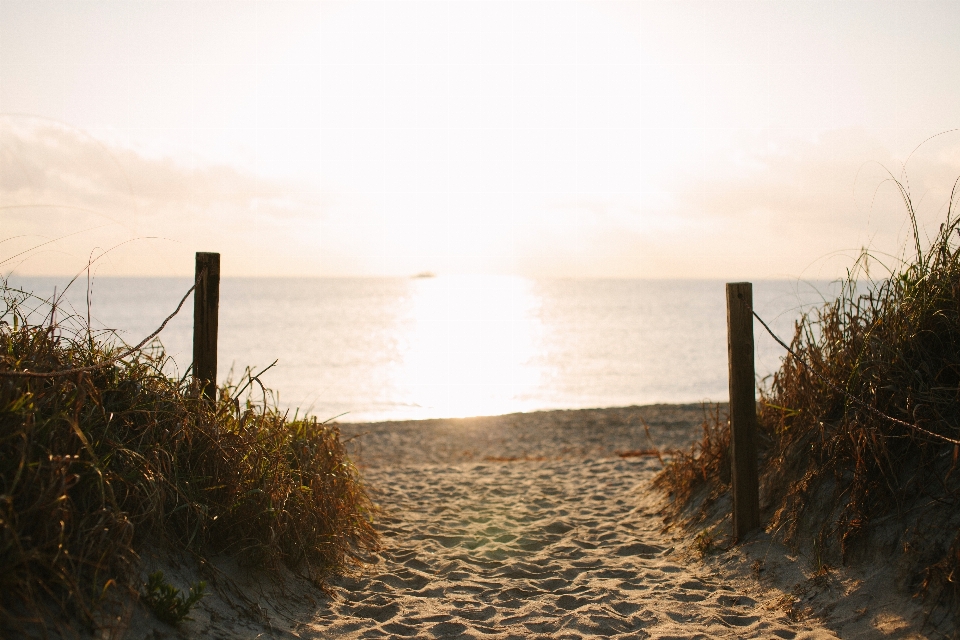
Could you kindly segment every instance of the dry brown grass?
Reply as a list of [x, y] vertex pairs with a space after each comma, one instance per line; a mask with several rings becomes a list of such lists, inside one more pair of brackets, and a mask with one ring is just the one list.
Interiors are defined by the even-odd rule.
[[[850, 560], [852, 555], [881, 557], [902, 564], [906, 585], [926, 594], [938, 605], [960, 605], [960, 472], [957, 468], [960, 430], [960, 219], [952, 217], [952, 205], [946, 221], [925, 251], [917, 240], [911, 254], [890, 276], [877, 282], [857, 280], [859, 261], [835, 302], [805, 314], [797, 322], [790, 349], [769, 388], [762, 390], [759, 404], [761, 499], [768, 530], [796, 546], [810, 546], [818, 562]], [[717, 419], [690, 453], [676, 457], [656, 481], [670, 492], [679, 509], [687, 505], [705, 482], [715, 495], [726, 491], [729, 441], [727, 421]], [[903, 191], [914, 232], [918, 234], [908, 192]]]
[[147, 543], [198, 554], [227, 552], [264, 567], [286, 565], [317, 582], [376, 547], [378, 540], [372, 524], [373, 506], [341, 442], [338, 428], [310, 418], [294, 420], [263, 402], [231, 398], [237, 387], [220, 388], [216, 402], [201, 400], [191, 382], [169, 378], [163, 371], [166, 356], [157, 344], [100, 370], [42, 379], [8, 375], [17, 371], [52, 372], [103, 362], [119, 352], [120, 347], [87, 334], [85, 327], [70, 333], [69, 322], [40, 326], [28, 323], [28, 295], [4, 288], [4, 308], [0, 330], [0, 630], [43, 626], [54, 618], [91, 626], [103, 604], [138, 592], [139, 551]]
[[653, 482], [655, 486], [665, 491], [671, 500], [674, 516], [678, 515], [683, 509], [693, 507], [692, 520], [699, 521], [705, 517], [705, 511], [717, 498], [728, 490], [730, 479], [730, 436], [726, 413], [721, 411], [721, 405], [704, 405], [704, 415], [701, 438], [693, 443], [688, 451], [676, 450], [668, 452], [669, 460]]
[[661, 456], [660, 451], [654, 448], [647, 448], [649, 449], [631, 450], [621, 450], [615, 451], [616, 455], [622, 458], [651, 457], [656, 457], [660, 460]]

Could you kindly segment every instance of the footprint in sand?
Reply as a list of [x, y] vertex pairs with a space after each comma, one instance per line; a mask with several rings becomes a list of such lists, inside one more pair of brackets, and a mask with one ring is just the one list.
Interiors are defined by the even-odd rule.
[[379, 466], [364, 472], [385, 512], [380, 524], [385, 545], [378, 563], [356, 576], [333, 583], [338, 593], [312, 622], [297, 630], [302, 637], [387, 638], [833, 638], [833, 632], [793, 622], [722, 585], [712, 583], [672, 560], [657, 517], [636, 509], [638, 487], [647, 487], [659, 464], [646, 458], [591, 460], [524, 460], [502, 463], [420, 466]]

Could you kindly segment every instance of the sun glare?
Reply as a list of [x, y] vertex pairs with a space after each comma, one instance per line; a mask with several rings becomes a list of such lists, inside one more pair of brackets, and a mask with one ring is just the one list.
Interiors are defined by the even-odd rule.
[[431, 415], [456, 416], [493, 415], [528, 409], [523, 400], [541, 383], [544, 373], [535, 359], [542, 341], [542, 325], [538, 314], [540, 302], [534, 291], [533, 282], [522, 278], [502, 276], [453, 276], [417, 279], [412, 283], [409, 310], [402, 329], [401, 364], [396, 373], [396, 386], [406, 390], [413, 403]]

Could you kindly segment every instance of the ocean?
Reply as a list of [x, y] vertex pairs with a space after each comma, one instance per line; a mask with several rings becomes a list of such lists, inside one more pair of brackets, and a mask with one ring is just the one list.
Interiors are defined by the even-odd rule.
[[[543, 280], [506, 276], [441, 276], [425, 278], [222, 279], [220, 300], [219, 379], [236, 381], [248, 366], [257, 371], [277, 361], [261, 378], [281, 407], [327, 419], [352, 422], [502, 414], [523, 411], [727, 400], [727, 368], [724, 282], [697, 280], [567, 279]], [[95, 331], [112, 330], [128, 344], [135, 344], [158, 327], [193, 283], [187, 278], [94, 278], [90, 288], [90, 322]], [[837, 295], [836, 283], [778, 280], [754, 282], [754, 308], [787, 343], [800, 312]], [[171, 359], [167, 373], [181, 376], [192, 360], [192, 300], [159, 336]], [[766, 378], [778, 368], [784, 351], [755, 323], [757, 377]], [[85, 324], [87, 316], [87, 281], [81, 276], [62, 297], [58, 317], [73, 314]], [[10, 283], [46, 299], [64, 290], [66, 278], [11, 277]], [[37, 321], [50, 310], [37, 303]]]

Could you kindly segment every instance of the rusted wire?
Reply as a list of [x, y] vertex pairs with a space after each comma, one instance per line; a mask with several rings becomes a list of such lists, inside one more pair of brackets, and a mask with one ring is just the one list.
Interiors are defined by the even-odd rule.
[[778, 337], [757, 313], [751, 308], [751, 312], [771, 337], [791, 355], [796, 361], [835, 391], [845, 396], [848, 400], [881, 418], [893, 423], [907, 428], [944, 442], [960, 446], [960, 440], [947, 437], [924, 428], [918, 425], [909, 423], [890, 416], [871, 406], [844, 390], [838, 387], [796, 354], [782, 339]]

